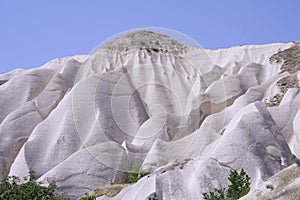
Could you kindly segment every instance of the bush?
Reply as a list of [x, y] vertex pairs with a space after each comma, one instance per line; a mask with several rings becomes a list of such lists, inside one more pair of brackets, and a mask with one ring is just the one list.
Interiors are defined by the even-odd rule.
[[158, 200], [158, 199], [155, 191], [150, 197], [149, 196], [147, 200]]
[[33, 171], [29, 171], [29, 176], [24, 178], [25, 183], [21, 184], [21, 181], [19, 177], [14, 176], [10, 176], [3, 179], [0, 184], [0, 200], [70, 200], [56, 193], [56, 187], [55, 183], [51, 183], [48, 187], [41, 186], [42, 182], [36, 182], [36, 178], [34, 173]]
[[203, 193], [203, 196], [205, 200], [236, 200], [247, 194], [250, 190], [250, 178], [242, 168], [239, 174], [236, 170], [232, 170], [229, 172], [231, 172], [228, 179], [229, 180], [231, 184], [229, 185], [227, 191], [225, 188], [219, 189], [215, 189], [215, 192]]
[[231, 185], [229, 185], [227, 192], [227, 198], [232, 199], [238, 199], [247, 194], [250, 190], [250, 178], [242, 168], [240, 174], [235, 170], [232, 170], [230, 175], [229, 178], [228, 178], [231, 183]]
[[80, 200], [96, 200], [96, 197], [92, 196], [87, 196], [80, 198]]
[[126, 183], [135, 183], [141, 178], [148, 175], [149, 174], [151, 173], [147, 172], [140, 171], [141, 165], [142, 164], [135, 164], [137, 165], [133, 165], [132, 169], [127, 172]]

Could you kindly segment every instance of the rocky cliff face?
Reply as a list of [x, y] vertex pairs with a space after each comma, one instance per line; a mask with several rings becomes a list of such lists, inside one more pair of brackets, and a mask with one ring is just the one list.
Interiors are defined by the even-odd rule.
[[[299, 166], [295, 164], [300, 156], [300, 100], [299, 87], [300, 45], [296, 43], [235, 47], [219, 50], [205, 50], [186, 46], [166, 36], [146, 31], [139, 31], [118, 38], [106, 44], [88, 56], [76, 56], [54, 60], [37, 69], [13, 71], [0, 76], [0, 178], [9, 175], [26, 176], [29, 169], [34, 170], [41, 181], [48, 183], [55, 180], [60, 192], [66, 192], [71, 198], [76, 198], [102, 185], [113, 183], [123, 183], [126, 177], [126, 172], [136, 164], [142, 164], [142, 169], [153, 173], [134, 184], [127, 187], [111, 199], [145, 199], [155, 192], [159, 199], [202, 199], [202, 193], [228, 185], [227, 177], [231, 169], [239, 169], [244, 168], [251, 178], [251, 191], [244, 199], [296, 199], [300, 197], [299, 188]], [[109, 199], [104, 196], [98, 199]]]

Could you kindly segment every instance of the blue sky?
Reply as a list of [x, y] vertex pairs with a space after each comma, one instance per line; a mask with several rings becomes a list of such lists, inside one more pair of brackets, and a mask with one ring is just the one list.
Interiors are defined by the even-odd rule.
[[78, 54], [87, 54], [102, 41], [120, 32], [139, 27], [163, 27], [176, 30], [188, 35], [194, 39], [205, 48], [216, 49], [239, 45], [272, 43], [277, 42], [287, 42], [300, 39], [300, 0], [208, 0], [207, 1], [195, 0], [178, 1], [174, 0], [151, 0], [145, 1], [139, 0], [87, 0], [83, 1], [69, 0], [52, 0], [48, 1], [32, 0], [21, 1], [14, 0], [0, 1], [0, 73], [9, 71], [16, 68], [30, 68], [37, 67], [54, 58]]

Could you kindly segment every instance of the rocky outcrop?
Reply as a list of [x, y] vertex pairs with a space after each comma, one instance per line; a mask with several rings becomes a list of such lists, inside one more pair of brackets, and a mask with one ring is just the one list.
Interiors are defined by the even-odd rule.
[[287, 199], [294, 200], [299, 199], [300, 194], [299, 190], [300, 184], [299, 179], [300, 173], [300, 169], [299, 164], [295, 164], [279, 172], [267, 180], [262, 187], [255, 190], [254, 190], [247, 195], [241, 198], [241, 200], [250, 200], [254, 199], [267, 200], [271, 199], [274, 200], [283, 200]]

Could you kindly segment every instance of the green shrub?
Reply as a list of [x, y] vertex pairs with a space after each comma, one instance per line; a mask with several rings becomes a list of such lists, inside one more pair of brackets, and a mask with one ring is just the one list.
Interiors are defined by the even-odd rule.
[[232, 170], [229, 172], [231, 172], [228, 179], [229, 180], [231, 184], [229, 185], [227, 191], [225, 188], [219, 189], [215, 189], [215, 192], [203, 193], [203, 196], [205, 200], [236, 200], [247, 194], [250, 190], [250, 178], [242, 168], [239, 174], [236, 170]]
[[223, 188], [221, 189], [215, 189], [215, 191], [214, 192], [204, 193], [203, 195], [205, 200], [223, 200], [227, 199], [225, 197], [225, 189]]
[[150, 174], [149, 172], [140, 171], [141, 165], [142, 164], [135, 164], [137, 165], [133, 165], [132, 169], [127, 172], [126, 183], [135, 183], [141, 178]]
[[41, 186], [42, 182], [36, 182], [36, 178], [34, 173], [33, 171], [29, 171], [29, 176], [24, 178], [25, 183], [21, 184], [21, 181], [19, 177], [14, 176], [10, 176], [3, 179], [0, 184], [0, 200], [70, 200], [56, 193], [56, 187], [55, 183], [51, 183], [48, 187]]
[[80, 198], [80, 200], [96, 200], [96, 197], [92, 196], [87, 196]]
[[152, 193], [150, 197], [148, 197], [148, 200], [158, 200], [156, 193], [155, 191], [153, 194]]
[[228, 188], [227, 193], [227, 198], [232, 199], [238, 199], [241, 197], [246, 195], [250, 190], [250, 178], [242, 168], [240, 174], [235, 170], [232, 170], [230, 175], [229, 178], [228, 178], [231, 183]]

